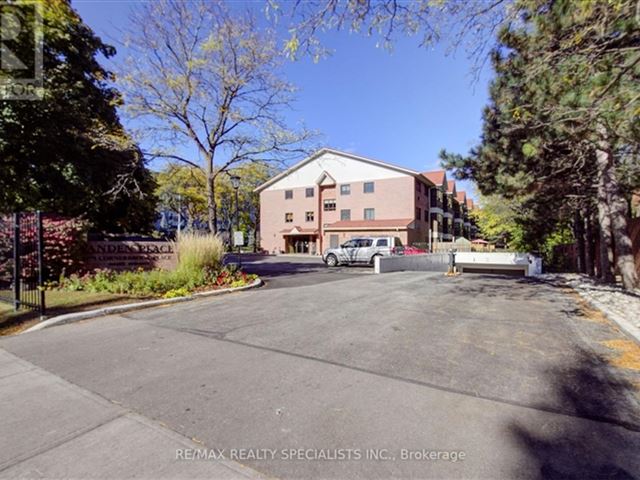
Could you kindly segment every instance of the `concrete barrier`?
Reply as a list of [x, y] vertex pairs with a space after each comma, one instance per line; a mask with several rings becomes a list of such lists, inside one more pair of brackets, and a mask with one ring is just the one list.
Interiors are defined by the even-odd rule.
[[[540, 258], [527, 253], [511, 252], [457, 252], [456, 257], [456, 265], [459, 272], [498, 273], [513, 273], [528, 276], [542, 274], [542, 262]], [[397, 271], [439, 271], [444, 272], [448, 271], [449, 254], [441, 253], [432, 254], [380, 257], [375, 257], [375, 273], [385, 273]]]
[[442, 253], [437, 253], [433, 254], [424, 254], [400, 256], [375, 257], [374, 262], [374, 267], [375, 273], [386, 273], [398, 271], [424, 271], [447, 272], [449, 260], [449, 255]]
[[475, 271], [491, 273], [510, 272], [523, 272], [524, 276], [533, 276], [541, 273], [542, 262], [540, 258], [527, 253], [513, 252], [460, 252], [456, 254], [456, 262], [460, 272], [469, 271]]

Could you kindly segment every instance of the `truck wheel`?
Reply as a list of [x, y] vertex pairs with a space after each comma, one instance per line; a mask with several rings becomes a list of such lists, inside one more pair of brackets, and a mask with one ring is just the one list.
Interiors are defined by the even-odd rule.
[[338, 265], [338, 261], [336, 256], [333, 254], [328, 254], [326, 258], [326, 262], [327, 266], [331, 267], [335, 267]]

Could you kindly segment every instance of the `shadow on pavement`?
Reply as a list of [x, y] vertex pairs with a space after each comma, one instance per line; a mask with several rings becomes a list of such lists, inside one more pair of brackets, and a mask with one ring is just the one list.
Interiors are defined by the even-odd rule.
[[[530, 285], [544, 284], [533, 277], [519, 277], [515, 278], [511, 276], [492, 274], [472, 274], [463, 274], [461, 277], [453, 279], [458, 284], [456, 288], [457, 293], [462, 296], [482, 296], [490, 298], [494, 297], [498, 297], [506, 299], [523, 300], [536, 298], [539, 294], [538, 289], [532, 289]], [[451, 282], [453, 280], [443, 277], [439, 281], [446, 282]]]
[[[636, 478], [640, 471], [629, 471], [629, 463], [638, 467], [637, 455], [640, 450], [640, 404], [637, 391], [632, 382], [633, 372], [612, 368], [604, 357], [581, 349], [572, 365], [561, 365], [548, 371], [546, 376], [553, 387], [556, 398], [549, 401], [560, 403], [576, 416], [602, 422], [569, 421], [563, 419], [543, 425], [528, 425], [517, 421], [509, 426], [509, 431], [530, 461], [525, 471], [514, 471], [514, 477], [529, 477], [538, 473], [540, 478], [551, 479], [571, 479], [604, 478], [627, 479]], [[531, 472], [531, 463], [536, 466], [538, 472]]]
[[243, 263], [243, 267], [246, 272], [260, 275], [266, 277], [274, 277], [286, 275], [290, 275], [310, 273], [315, 273], [326, 270], [326, 266], [322, 263], [302, 262], [290, 262], [286, 261], [272, 262], [267, 262], [247, 261]]

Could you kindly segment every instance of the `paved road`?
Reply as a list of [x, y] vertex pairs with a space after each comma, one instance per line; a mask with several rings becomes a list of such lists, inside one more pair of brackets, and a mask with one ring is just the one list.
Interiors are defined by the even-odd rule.
[[366, 265], [341, 266], [334, 268], [328, 268], [319, 257], [286, 255], [284, 256], [253, 256], [243, 259], [243, 267], [246, 271], [260, 275], [265, 280], [267, 288], [281, 288], [295, 286], [315, 285], [345, 279], [351, 278], [355, 275], [372, 275], [374, 271], [372, 266]]
[[[266, 475], [285, 478], [603, 478], [631, 478], [640, 476], [640, 411], [638, 392], [640, 374], [611, 366], [612, 351], [601, 342], [624, 339], [618, 330], [600, 317], [586, 315], [575, 298], [555, 287], [523, 280], [468, 275], [451, 279], [438, 274], [404, 272], [382, 275], [355, 274], [323, 283], [305, 284], [307, 272], [294, 275], [287, 288], [268, 288], [63, 326], [0, 341], [0, 347], [76, 385], [211, 448], [232, 449], [246, 448], [275, 449], [275, 458], [240, 462]], [[300, 448], [308, 449], [306, 456], [338, 455], [334, 449], [356, 449], [362, 457], [369, 448], [385, 459], [333, 460], [291, 460], [288, 451]], [[464, 461], [404, 459], [403, 450], [464, 451]]]

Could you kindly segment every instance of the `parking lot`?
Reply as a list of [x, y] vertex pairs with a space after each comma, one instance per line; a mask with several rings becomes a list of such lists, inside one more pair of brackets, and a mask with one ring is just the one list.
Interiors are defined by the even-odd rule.
[[[241, 448], [386, 451], [389, 458], [339, 460], [274, 458], [247, 460], [242, 463], [268, 476], [286, 478], [507, 478], [630, 478], [640, 475], [640, 440], [639, 371], [614, 366], [617, 353], [605, 343], [625, 338], [614, 326], [561, 288], [529, 280], [476, 275], [449, 278], [437, 273], [401, 272], [374, 276], [365, 268], [328, 271], [318, 262], [281, 259], [254, 263], [266, 278], [268, 287], [216, 298], [102, 318], [2, 340], [0, 347], [65, 379], [196, 441], [208, 448]], [[404, 458], [403, 451], [464, 451], [463, 461]]]

